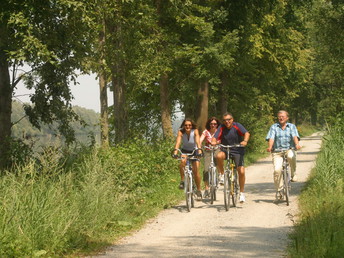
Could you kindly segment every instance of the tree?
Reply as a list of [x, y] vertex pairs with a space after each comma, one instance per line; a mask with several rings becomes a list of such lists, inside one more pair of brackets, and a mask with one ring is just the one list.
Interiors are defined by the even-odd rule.
[[[0, 136], [0, 155], [2, 159], [1, 166], [3, 167], [7, 164], [8, 158], [6, 154], [9, 145], [8, 141], [11, 133], [11, 120], [10, 122], [12, 97], [15, 91], [16, 85], [20, 79], [24, 79], [27, 87], [36, 91], [31, 95], [32, 106], [27, 106], [26, 111], [32, 123], [39, 128], [39, 121], [50, 123], [56, 120], [60, 121], [59, 126], [60, 131], [66, 136], [67, 141], [73, 140], [73, 132], [67, 122], [78, 117], [71, 110], [71, 93], [69, 87], [69, 82], [75, 80], [75, 70], [81, 67], [81, 60], [88, 46], [87, 37], [86, 22], [84, 22], [82, 1], [63, 0], [58, 2], [52, 1], [47, 2], [17, 1], [11, 0], [1, 2], [0, 25], [0, 31], [2, 35], [0, 41], [0, 93], [1, 97], [0, 112], [0, 121], [1, 125]], [[18, 77], [13, 77], [11, 82], [9, 77], [11, 67], [14, 76], [18, 66], [24, 65], [24, 63], [29, 65], [33, 70]]]

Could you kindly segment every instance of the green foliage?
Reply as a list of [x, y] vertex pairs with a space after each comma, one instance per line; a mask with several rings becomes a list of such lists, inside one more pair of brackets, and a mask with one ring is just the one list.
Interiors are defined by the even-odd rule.
[[[9, 138], [5, 140], [4, 144], [0, 146], [2, 155], [0, 157], [0, 162], [5, 168], [17, 166], [23, 166], [29, 159], [33, 157], [33, 155], [32, 146], [29, 145], [23, 141], [24, 140], [18, 139]], [[3, 147], [6, 146], [6, 149]]]
[[337, 122], [335, 126], [331, 127], [324, 138], [324, 142], [310, 180], [306, 189], [301, 195], [300, 203], [301, 211], [301, 220], [296, 226], [295, 230], [291, 236], [292, 242], [289, 252], [292, 257], [340, 257], [344, 255], [342, 244], [344, 240], [344, 183], [344, 162], [341, 158], [344, 154], [343, 148], [344, 140], [344, 133], [343, 129], [344, 123], [344, 116], [342, 114], [337, 117]]
[[[20, 139], [27, 144], [32, 147], [34, 151], [39, 151], [41, 147], [45, 147], [50, 145], [59, 144], [64, 141], [65, 138], [59, 134], [58, 125], [57, 123], [48, 124], [40, 122], [40, 130], [32, 125], [26, 115], [22, 105], [15, 100], [12, 104], [12, 114], [11, 119], [13, 124], [12, 129], [12, 136], [16, 139]], [[76, 106], [72, 108], [74, 113], [78, 115], [81, 121], [76, 121], [70, 124], [74, 132], [77, 142], [83, 144], [92, 144], [92, 136], [96, 142], [99, 142], [99, 135], [100, 131], [99, 122], [99, 114], [94, 111]]]
[[96, 249], [109, 244], [117, 237], [132, 229], [136, 228], [144, 222], [147, 218], [155, 215], [158, 211], [171, 205], [181, 197], [180, 192], [176, 187], [179, 175], [175, 162], [169, 155], [172, 143], [162, 142], [150, 143], [138, 140], [136, 143], [123, 145], [105, 150], [89, 150], [82, 149], [77, 152], [73, 162], [63, 162], [65, 152], [60, 149], [51, 149], [41, 156], [40, 162], [27, 162], [24, 166], [20, 166], [0, 177], [0, 256], [5, 257], [41, 256], [45, 257], [60, 256], [66, 253], [81, 252], [89, 248]]

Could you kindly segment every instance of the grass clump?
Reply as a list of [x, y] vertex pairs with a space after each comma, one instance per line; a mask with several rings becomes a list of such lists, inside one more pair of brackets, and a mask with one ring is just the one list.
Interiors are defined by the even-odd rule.
[[146, 219], [155, 215], [162, 209], [170, 206], [180, 199], [182, 193], [176, 188], [178, 175], [175, 162], [168, 156], [171, 144], [162, 142], [150, 145], [141, 141], [135, 144], [126, 144], [105, 150], [81, 151], [76, 157], [73, 163], [66, 164], [66, 160], [57, 149], [49, 151], [49, 157], [42, 157], [25, 165], [9, 171], [0, 177], [0, 257], [48, 257], [96, 250], [113, 242], [116, 238], [141, 225]]
[[344, 160], [340, 157], [344, 157], [344, 121], [343, 116], [338, 119], [338, 123], [329, 130], [328, 134], [324, 137], [324, 141], [322, 149], [317, 159], [316, 166], [313, 170], [311, 177], [306, 188], [301, 195], [300, 200], [300, 207], [301, 211], [300, 220], [291, 236], [292, 244], [289, 249], [290, 256], [295, 257], [344, 257], [344, 251], [343, 247], [344, 237]]

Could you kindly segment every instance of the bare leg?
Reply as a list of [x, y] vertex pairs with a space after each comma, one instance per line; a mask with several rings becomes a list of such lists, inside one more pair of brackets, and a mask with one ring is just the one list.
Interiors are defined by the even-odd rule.
[[239, 166], [237, 169], [239, 177], [239, 180], [240, 192], [244, 192], [245, 180], [245, 167], [243, 166]]
[[195, 180], [197, 188], [197, 190], [201, 191], [201, 177], [199, 171], [199, 163], [198, 161], [194, 161], [192, 166]]

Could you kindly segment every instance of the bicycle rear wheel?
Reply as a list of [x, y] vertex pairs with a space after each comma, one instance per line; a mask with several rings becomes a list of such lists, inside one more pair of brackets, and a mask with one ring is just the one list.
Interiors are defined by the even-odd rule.
[[286, 166], [283, 170], [283, 174], [284, 188], [284, 194], [286, 201], [288, 207], [289, 205], [289, 186], [288, 171], [287, 172], [288, 168]]
[[186, 202], [186, 207], [188, 212], [190, 212], [192, 205], [192, 198], [193, 192], [191, 180], [190, 176], [187, 172], [185, 175], [184, 182], [184, 187]]
[[226, 211], [228, 211], [230, 207], [230, 183], [229, 172], [227, 171], [225, 171], [224, 176], [224, 203]]
[[231, 193], [233, 206], [236, 207], [238, 199], [239, 194], [238, 179], [238, 175], [236, 169], [234, 169], [232, 173], [234, 173], [233, 174], [231, 182]]

